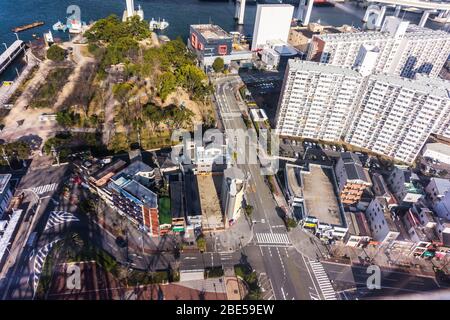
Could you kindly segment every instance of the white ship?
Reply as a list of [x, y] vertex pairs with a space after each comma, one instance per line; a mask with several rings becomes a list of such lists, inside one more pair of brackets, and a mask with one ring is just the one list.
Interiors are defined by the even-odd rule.
[[169, 23], [164, 19], [161, 21], [160, 17], [157, 22], [154, 18], [152, 18], [149, 24], [150, 30], [162, 30], [166, 29], [169, 25]]
[[68, 18], [67, 21], [67, 28], [69, 29], [69, 33], [76, 34], [78, 34], [82, 32], [82, 28], [83, 26], [82, 22], [76, 19], [72, 18]]
[[65, 32], [67, 29], [67, 25], [64, 24], [60, 21], [59, 21], [53, 25], [53, 30], [56, 31], [61, 31]]

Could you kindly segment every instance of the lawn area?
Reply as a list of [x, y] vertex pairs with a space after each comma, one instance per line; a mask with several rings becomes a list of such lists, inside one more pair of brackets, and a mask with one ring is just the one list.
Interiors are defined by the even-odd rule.
[[58, 95], [64, 86], [68, 81], [68, 79], [73, 70], [70, 66], [66, 68], [58, 68], [51, 71], [48, 75], [45, 82], [38, 90], [35, 96], [30, 105], [31, 107], [36, 108], [41, 108], [52, 107], [55, 102], [56, 102]]
[[159, 220], [160, 224], [170, 224], [172, 223], [172, 219], [170, 211], [170, 198], [168, 197], [161, 197], [159, 200]]

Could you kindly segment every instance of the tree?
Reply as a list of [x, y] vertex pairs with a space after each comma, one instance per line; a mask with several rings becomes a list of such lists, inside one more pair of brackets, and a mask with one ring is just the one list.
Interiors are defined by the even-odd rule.
[[196, 241], [197, 246], [200, 251], [202, 252], [206, 250], [206, 241], [204, 237], [203, 236], [199, 236]]
[[57, 45], [52, 45], [47, 51], [47, 58], [54, 61], [59, 62], [64, 61], [65, 57], [65, 50], [59, 46]]
[[245, 210], [246, 215], [250, 218], [251, 218], [253, 213], [254, 207], [250, 205], [246, 205]]
[[158, 93], [163, 102], [164, 101], [165, 101], [168, 95], [175, 90], [177, 85], [176, 81], [176, 77], [170, 72], [165, 72], [159, 77], [158, 82]]
[[129, 93], [133, 87], [132, 84], [128, 83], [118, 83], [120, 84], [115, 84], [112, 89], [113, 94], [116, 100], [117, 99], [119, 102], [124, 103], [125, 103], [127, 99]]
[[225, 71], [224, 70], [224, 61], [221, 57], [217, 57], [214, 61], [212, 65], [213, 70], [217, 73]]
[[68, 110], [63, 110], [58, 112], [57, 111], [56, 117], [57, 123], [62, 126], [65, 127], [71, 127], [76, 125], [80, 120], [80, 115]]
[[153, 104], [150, 103], [145, 106], [144, 105], [143, 113], [145, 118], [149, 121], [152, 128], [153, 133], [159, 125], [163, 120], [164, 116], [163, 112], [161, 108]]

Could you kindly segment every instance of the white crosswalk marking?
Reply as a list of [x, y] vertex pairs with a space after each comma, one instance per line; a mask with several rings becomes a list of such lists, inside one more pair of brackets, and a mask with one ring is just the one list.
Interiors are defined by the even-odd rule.
[[256, 238], [258, 243], [263, 244], [273, 244], [286, 245], [290, 245], [290, 242], [287, 234], [285, 233], [256, 233]]
[[325, 300], [337, 300], [336, 294], [334, 289], [323, 267], [323, 266], [320, 262], [312, 261], [311, 260], [310, 265], [315, 277], [318, 283], [323, 296]]
[[63, 211], [52, 211], [49, 217], [46, 225], [45, 230], [52, 228], [57, 225], [60, 224], [68, 222], [78, 222], [79, 220], [76, 216], [71, 213], [70, 213]]
[[35, 193], [39, 195], [56, 190], [58, 185], [57, 183], [51, 183], [53, 184], [49, 184], [36, 187], [31, 188]]

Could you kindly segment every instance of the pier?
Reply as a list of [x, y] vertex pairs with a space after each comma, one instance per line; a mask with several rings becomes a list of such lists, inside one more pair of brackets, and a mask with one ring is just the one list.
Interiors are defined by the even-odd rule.
[[22, 40], [16, 40], [13, 44], [6, 49], [0, 56], [0, 75], [4, 71], [21, 52], [25, 50], [26, 45], [25, 44]]

